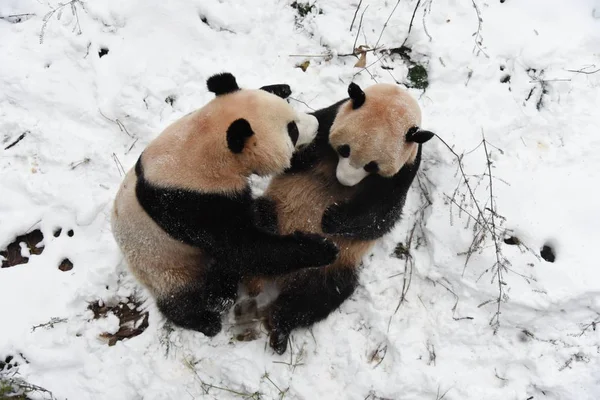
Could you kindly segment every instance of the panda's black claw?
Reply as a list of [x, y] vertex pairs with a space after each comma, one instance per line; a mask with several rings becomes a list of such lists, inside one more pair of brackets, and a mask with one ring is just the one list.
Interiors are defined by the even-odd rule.
[[277, 354], [282, 355], [286, 352], [288, 342], [289, 334], [284, 333], [275, 329], [270, 332], [270, 346]]

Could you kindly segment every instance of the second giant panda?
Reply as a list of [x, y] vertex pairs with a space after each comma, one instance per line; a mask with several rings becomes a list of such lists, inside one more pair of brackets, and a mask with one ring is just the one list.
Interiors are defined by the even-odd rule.
[[[266, 309], [271, 346], [279, 355], [285, 352], [289, 335], [294, 328], [310, 326], [326, 317], [352, 295], [358, 283], [358, 268], [364, 255], [372, 248], [374, 241], [391, 231], [400, 218], [406, 196], [420, 165], [421, 157], [421, 145], [433, 137], [434, 133], [420, 129], [421, 113], [418, 103], [406, 91], [395, 85], [377, 84], [363, 90], [352, 82], [347, 89], [350, 97], [313, 113], [319, 121], [318, 135], [311, 144], [294, 155], [291, 168], [271, 181], [263, 196], [255, 202], [258, 222], [265, 230], [287, 234], [297, 230], [325, 234], [337, 244], [340, 250], [339, 258], [326, 268], [299, 270], [272, 280], [279, 292], [278, 297]], [[256, 278], [245, 281], [250, 296], [255, 296], [264, 289], [265, 279]], [[236, 305], [237, 318], [241, 322], [244, 307], [249, 305], [242, 302]]]
[[126, 175], [115, 198], [111, 220], [113, 234], [133, 274], [155, 297], [159, 310], [176, 325], [214, 336], [221, 330], [221, 316], [234, 301], [238, 284], [244, 276], [279, 274], [307, 267], [325, 266], [335, 260], [338, 250], [332, 242], [319, 235], [294, 232], [284, 236], [260, 231], [254, 224], [252, 209], [253, 200], [248, 180], [250, 174], [267, 175], [282, 173], [288, 167], [296, 146], [309, 143], [316, 135], [317, 123], [315, 117], [298, 113], [283, 99], [289, 90], [276, 85], [257, 90], [243, 90], [238, 87], [235, 77], [227, 72], [210, 77], [207, 81], [208, 89], [217, 96], [202, 108], [185, 116], [171, 124], [145, 148], [135, 166]]

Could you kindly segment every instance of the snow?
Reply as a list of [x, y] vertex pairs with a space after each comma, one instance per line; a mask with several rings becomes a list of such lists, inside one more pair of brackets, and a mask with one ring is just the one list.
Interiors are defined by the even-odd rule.
[[[405, 243], [423, 204], [417, 183], [409, 195], [403, 220], [366, 258], [357, 292], [324, 322], [293, 334], [292, 355], [275, 356], [266, 345], [265, 334], [250, 342], [235, 342], [231, 324], [212, 340], [190, 331], [167, 330], [151, 299], [143, 305], [150, 312], [149, 327], [140, 335], [109, 346], [98, 335], [119, 330], [116, 315], [95, 320], [87, 304], [97, 301], [113, 305], [133, 295], [149, 298], [128, 273], [109, 229], [110, 205], [122, 178], [118, 168], [130, 169], [144, 147], [168, 124], [210, 100], [204, 81], [213, 73], [230, 70], [245, 88], [285, 82], [292, 87], [293, 97], [316, 109], [342, 99], [352, 78], [364, 88], [375, 82], [368, 73], [353, 67], [357, 59], [335, 55], [351, 53], [361, 15], [367, 4], [357, 45], [399, 47], [405, 39], [416, 1], [401, 1], [378, 40], [396, 1], [364, 0], [350, 32], [357, 0], [317, 0], [317, 10], [295, 24], [296, 11], [284, 0], [76, 1], [48, 19], [40, 42], [44, 16], [59, 5], [58, 1], [4, 0], [0, 8], [0, 250], [20, 235], [37, 228], [44, 234], [44, 251], [25, 264], [0, 270], [0, 359], [10, 354], [20, 359], [19, 376], [51, 391], [57, 399], [139, 399], [234, 398], [337, 399], [600, 399], [600, 331], [590, 324], [600, 320], [600, 273], [595, 259], [600, 213], [592, 188], [600, 181], [600, 113], [600, 64], [600, 0], [473, 1], [422, 1], [408, 40], [412, 59], [426, 66], [430, 83], [426, 91], [411, 89], [423, 108], [423, 127], [437, 133], [461, 155], [467, 175], [481, 175], [488, 169], [481, 141], [484, 134], [491, 154], [495, 206], [507, 229], [531, 250], [501, 243], [501, 251], [511, 264], [505, 273], [498, 333], [490, 324], [497, 309], [498, 281], [493, 279], [496, 253], [490, 236], [465, 267], [465, 254], [473, 238], [472, 222], [447, 201], [461, 180], [453, 154], [436, 138], [426, 144], [421, 178], [433, 203], [425, 211], [410, 250], [415, 264], [404, 276], [406, 261], [390, 256], [398, 242]], [[378, 82], [403, 81], [408, 69], [399, 56], [384, 57], [368, 52], [369, 71]], [[474, 192], [480, 204], [490, 206], [487, 175]], [[538, 258], [542, 245], [550, 244], [557, 254], [554, 264]], [[74, 269], [64, 272], [56, 267], [64, 257], [73, 261]], [[397, 309], [406, 276], [412, 275], [405, 300]], [[54, 318], [67, 319], [51, 327], [31, 329]], [[309, 59], [306, 73], [294, 66]], [[9, 15], [32, 13], [18, 21]], [[332, 51], [333, 57], [307, 57]], [[300, 110], [309, 110], [303, 103], [291, 101]], [[256, 179], [258, 193], [267, 181]], [[5, 151], [25, 131], [23, 139]], [[99, 59], [100, 48], [110, 51]]]

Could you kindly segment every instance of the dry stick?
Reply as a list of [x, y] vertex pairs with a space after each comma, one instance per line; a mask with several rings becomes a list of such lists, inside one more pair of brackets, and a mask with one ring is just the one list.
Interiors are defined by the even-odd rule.
[[291, 100], [295, 100], [294, 101], [304, 104], [307, 107], [313, 111], [315, 111], [315, 109], [310, 106], [305, 102], [301, 100], [291, 97], [287, 97]]
[[367, 70], [367, 72], [371, 75], [372, 79], [376, 81], [377, 82], [375, 78], [373, 77], [368, 69], [369, 68], [378, 62], [383, 58], [383, 55], [377, 59], [377, 60], [365, 67], [360, 71], [359, 71], [353, 75], [353, 79], [358, 75], [364, 71]]
[[579, 70], [574, 70], [568, 69], [567, 71], [576, 73], [587, 74], [587, 75], [594, 74], [598, 72], [600, 72], [600, 68], [596, 70], [592, 71], [583, 71], [584, 68], [583, 68]]
[[[361, 17], [359, 21], [359, 27], [358, 25], [357, 35], [356, 35], [352, 50], [354, 52], [353, 53], [349, 55], [356, 55], [356, 53], [355, 51], [358, 38], [361, 31], [363, 19], [365, 13], [369, 6], [368, 4], [367, 6], [363, 11], [361, 15]], [[374, 50], [373, 48], [373, 52], [377, 47], [376, 45]], [[343, 55], [338, 55], [338, 57], [341, 56], [345, 56]], [[367, 52], [366, 50], [365, 53]]]
[[413, 12], [410, 22], [408, 31], [406, 37], [401, 46], [405, 46], [404, 45], [407, 41], [410, 35], [412, 28], [414, 19], [418, 8], [421, 2], [421, 0], [418, 0]]
[[[427, 29], [426, 20], [425, 18], [428, 13], [430, 13], [431, 9], [432, 0], [429, 0], [428, 7], [429, 5], [429, 9], [428, 10], [427, 5], [424, 6], [424, 10], [422, 20], [424, 31], [425, 33], [428, 37], [430, 42], [432, 41], [432, 37], [429, 33]], [[444, 65], [445, 66], [443, 62], [440, 56], [440, 60], [443, 66]]]
[[355, 21], [357, 14], [361, 6], [362, 2], [362, 0], [360, 0], [360, 1], [356, 9], [351, 23], [350, 30], [351, 31], [352, 31], [353, 25]]
[[6, 147], [5, 146], [4, 150], [8, 150], [13, 147], [21, 141], [29, 132], [30, 131], [25, 131], [14, 141]]
[[446, 146], [459, 162], [458, 163], [459, 168], [463, 176], [463, 180], [464, 180], [469, 192], [470, 196], [476, 207], [478, 211], [479, 215], [483, 215], [483, 212], [479, 206], [479, 205], [469, 184], [467, 179], [465, 177], [467, 176], [465, 172], [464, 171], [462, 164], [462, 157], [457, 154], [441, 137], [436, 134], [435, 136]]
[[[490, 322], [491, 324], [494, 319], [496, 319], [494, 333], [496, 333], [499, 327], [500, 322], [501, 304], [503, 292], [502, 284], [504, 284], [502, 274], [503, 265], [500, 259], [500, 248], [498, 242], [498, 238], [494, 232], [491, 237], [493, 238], [496, 256], [496, 270], [497, 274], [499, 291], [497, 303], [497, 312]], [[495, 211], [493, 191], [493, 182], [491, 168], [491, 162], [489, 158], [485, 136], [482, 129], [482, 134], [484, 149], [486, 153], [486, 157], [489, 176], [489, 184], [490, 204], [492, 209]], [[493, 228], [495, 229], [495, 212], [491, 212], [491, 223]]]
[[376, 43], [375, 48], [377, 47], [384, 31], [386, 28], [388, 23], [396, 9], [400, 2], [400, 0], [398, 0], [395, 5], [392, 11], [388, 17], [381, 31], [378, 39]]
[[482, 40], [483, 42], [483, 38], [481, 35], [481, 29], [483, 20], [482, 19], [479, 8], [478, 7], [474, 0], [472, 0], [473, 7], [475, 8], [477, 17], [478, 19], [478, 27], [476, 32], [474, 33], [475, 37], [475, 43], [477, 48], [488, 58], [489, 58], [488, 54], [483, 50], [480, 43], [478, 39]]

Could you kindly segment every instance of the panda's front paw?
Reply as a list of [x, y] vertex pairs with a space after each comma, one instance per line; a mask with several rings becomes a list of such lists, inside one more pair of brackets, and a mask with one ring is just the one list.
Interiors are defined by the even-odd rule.
[[298, 245], [303, 249], [300, 254], [298, 260], [302, 264], [316, 267], [329, 265], [337, 259], [339, 253], [339, 249], [335, 243], [321, 235], [297, 231], [292, 234], [292, 236]]
[[347, 218], [344, 217], [344, 210], [342, 206], [335, 204], [328, 207], [325, 211], [323, 215], [321, 223], [322, 227], [322, 231], [326, 234], [336, 235], [344, 232], [344, 223], [347, 222]]

